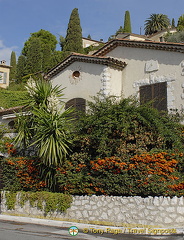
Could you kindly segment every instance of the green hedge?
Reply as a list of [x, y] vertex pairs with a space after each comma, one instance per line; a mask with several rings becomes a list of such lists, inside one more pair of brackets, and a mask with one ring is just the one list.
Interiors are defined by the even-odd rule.
[[0, 92], [0, 107], [2, 107], [6, 109], [9, 108], [13, 107], [20, 106], [24, 105], [29, 98], [29, 97], [26, 91], [13, 91], [1, 89]]

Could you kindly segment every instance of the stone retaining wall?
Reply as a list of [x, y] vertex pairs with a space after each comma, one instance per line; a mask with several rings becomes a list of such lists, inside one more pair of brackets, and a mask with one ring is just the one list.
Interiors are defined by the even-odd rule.
[[[73, 201], [70, 208], [68, 209], [66, 213], [55, 212], [49, 215], [51, 217], [60, 218], [70, 220], [80, 220], [89, 221], [112, 222], [115, 224], [125, 224], [148, 225], [152, 225], [160, 227], [164, 227], [177, 228], [183, 227], [184, 223], [184, 197], [172, 197], [174, 198], [166, 197], [149, 197], [145, 198], [139, 197], [125, 197], [103, 196], [96, 196], [73, 196]], [[44, 213], [36, 208], [30, 207], [29, 202], [25, 202], [24, 208], [16, 204], [15, 210], [7, 210], [5, 198], [2, 191], [1, 212], [3, 214], [18, 214], [28, 216], [44, 216]]]

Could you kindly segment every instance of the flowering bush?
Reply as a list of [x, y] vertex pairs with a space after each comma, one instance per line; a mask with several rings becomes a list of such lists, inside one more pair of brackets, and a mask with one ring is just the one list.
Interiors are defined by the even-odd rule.
[[18, 191], [22, 190], [27, 191], [35, 191], [42, 190], [46, 188], [46, 185], [44, 181], [42, 181], [39, 175], [38, 161], [35, 161], [35, 159], [31, 159], [22, 157], [12, 157], [4, 159], [3, 158], [1, 165], [2, 165], [3, 173], [3, 178], [4, 188], [5, 190], [14, 191]]
[[146, 153], [135, 156], [125, 161], [118, 157], [107, 157], [102, 159], [100, 158], [94, 161], [90, 161], [88, 164], [79, 162], [67, 162], [67, 164], [61, 168], [57, 168], [58, 185], [60, 190], [66, 193], [75, 194], [84, 194], [109, 195], [132, 196], [136, 195], [143, 196], [160, 196], [158, 195], [166, 196], [170, 195], [171, 196], [176, 195], [181, 196], [183, 193], [183, 182], [182, 175], [179, 171], [178, 166], [179, 161], [183, 159], [183, 153], [174, 153], [160, 152], [158, 153]]

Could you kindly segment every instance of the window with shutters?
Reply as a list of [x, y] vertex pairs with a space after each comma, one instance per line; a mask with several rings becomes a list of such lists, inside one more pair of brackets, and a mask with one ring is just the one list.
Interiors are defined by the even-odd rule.
[[85, 112], [86, 108], [86, 100], [82, 98], [76, 98], [69, 100], [65, 105], [65, 109], [69, 108], [70, 107], [76, 108], [75, 109], [77, 110], [76, 113], [73, 114], [74, 117], [77, 117], [77, 111], [80, 111]]
[[6, 72], [0, 72], [0, 83], [2, 83], [6, 84], [7, 74]]
[[163, 82], [161, 83], [157, 83], [149, 85], [141, 86], [140, 89], [140, 103], [143, 104], [147, 102], [151, 102], [152, 106], [160, 111], [167, 111], [167, 82]]

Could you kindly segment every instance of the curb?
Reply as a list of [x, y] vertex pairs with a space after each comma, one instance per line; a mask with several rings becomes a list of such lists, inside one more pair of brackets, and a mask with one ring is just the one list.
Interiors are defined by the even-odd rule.
[[[115, 231], [121, 230], [123, 234], [124, 233], [129, 234], [133, 234], [142, 235], [140, 234], [155, 236], [162, 235], [168, 236], [173, 234], [170, 233], [165, 233], [164, 235], [164, 231], [175, 229], [177, 231], [173, 235], [180, 235], [184, 236], [184, 228], [166, 228], [168, 227], [156, 229], [158, 228], [152, 229], [156, 231], [157, 231], [156, 234], [151, 234], [145, 229], [144, 233], [140, 228], [129, 228], [119, 227], [108, 226], [89, 224], [79, 223], [75, 222], [63, 221], [55, 220], [43, 219], [27, 217], [4, 215], [0, 214], [0, 220], [10, 221], [17, 222], [35, 224], [48, 226], [68, 228], [72, 226], [77, 226], [78, 229], [83, 230], [87, 230], [92, 233], [94, 229], [96, 231], [104, 230], [106, 233], [108, 228], [109, 229], [108, 231], [112, 233]], [[126, 228], [129, 232], [125, 232]], [[132, 229], [133, 232], [131, 232], [130, 233], [130, 229]]]

